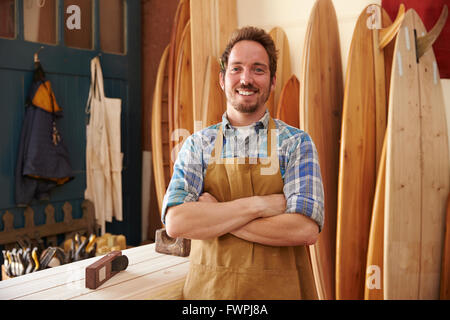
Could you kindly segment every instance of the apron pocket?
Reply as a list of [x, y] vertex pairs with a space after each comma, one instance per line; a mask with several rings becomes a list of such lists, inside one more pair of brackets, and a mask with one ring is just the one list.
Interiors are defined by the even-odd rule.
[[188, 300], [207, 300], [211, 299], [216, 300], [232, 300], [236, 299], [236, 273], [225, 267], [212, 267], [204, 265], [192, 264], [192, 262], [186, 280], [183, 291], [183, 299]]
[[277, 270], [268, 270], [252, 273], [239, 273], [237, 279], [237, 299], [242, 300], [296, 300], [301, 299], [300, 288], [297, 270], [289, 270], [285, 271]]

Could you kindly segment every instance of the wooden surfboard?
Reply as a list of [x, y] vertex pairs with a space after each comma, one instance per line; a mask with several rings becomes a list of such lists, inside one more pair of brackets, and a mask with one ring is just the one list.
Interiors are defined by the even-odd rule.
[[385, 135], [380, 162], [380, 166], [378, 171], [371, 220], [368, 247], [366, 269], [366, 278], [364, 290], [364, 300], [384, 300], [382, 283], [383, 285], [383, 252], [384, 230], [385, 189], [386, 163], [386, 139], [387, 135]]
[[[182, 35], [186, 25], [190, 18], [190, 0], [180, 0], [175, 15], [174, 22], [171, 34], [168, 62], [168, 105], [169, 127], [169, 146], [171, 155], [173, 149], [178, 142], [173, 140], [171, 136], [175, 128], [174, 107], [174, 103], [176, 70], [177, 58], [179, 55], [179, 49]], [[170, 160], [170, 172], [173, 173], [173, 165], [176, 159], [171, 157]]]
[[207, 127], [211, 125], [215, 124], [221, 121], [223, 115], [226, 109], [226, 102], [224, 93], [220, 86], [219, 80], [220, 66], [216, 57], [208, 56], [206, 71], [205, 75], [203, 91], [202, 108], [202, 127]]
[[272, 116], [275, 116], [277, 112], [277, 107], [280, 98], [281, 92], [286, 83], [292, 75], [290, 57], [290, 52], [288, 40], [286, 35], [282, 28], [278, 27], [274, 27], [269, 33], [274, 41], [276, 47], [278, 51], [278, 56], [276, 76], [276, 82], [275, 87], [266, 103], [267, 108]]
[[299, 117], [299, 106], [300, 84], [298, 78], [293, 74], [289, 79], [284, 86], [279, 99], [277, 109], [276, 118], [281, 120], [293, 127], [300, 128]]
[[220, 57], [230, 36], [237, 26], [237, 7], [236, 0], [196, 0], [191, 2], [190, 7], [192, 38], [192, 71], [193, 83], [197, 84], [193, 89], [193, 112], [195, 121], [201, 121], [203, 116], [203, 109], [202, 111], [204, 93], [203, 92], [203, 85], [197, 85], [203, 83], [206, 71], [208, 56]]
[[155, 87], [153, 99], [151, 132], [153, 164], [153, 173], [155, 181], [155, 185], [158, 205], [160, 214], [161, 214], [163, 198], [166, 190], [170, 181], [170, 154], [169, 143], [168, 108], [168, 62], [169, 45], [165, 49], [161, 58], [158, 70]]
[[[413, 9], [408, 9], [398, 35], [394, 53], [389, 106], [386, 173], [384, 259], [384, 299], [439, 299], [439, 287], [445, 226], [446, 202], [449, 191], [450, 177], [447, 130], [443, 95], [438, 68], [431, 45], [423, 42], [428, 39], [425, 28], [420, 18]], [[446, 6], [439, 21], [445, 23], [448, 12]]]
[[[339, 168], [336, 243], [336, 299], [364, 299], [365, 268], [367, 257], [367, 249], [372, 208], [375, 190], [376, 178], [386, 127], [387, 101], [386, 72], [390, 70], [392, 61], [386, 47], [394, 37], [403, 18], [400, 13], [392, 26], [389, 16], [379, 5], [370, 5], [363, 10], [357, 21], [354, 31], [350, 49], [346, 74], [344, 93]], [[367, 22], [374, 20], [373, 25]], [[390, 28], [378, 29], [386, 26]]]
[[[174, 131], [172, 136], [172, 140], [179, 141], [172, 150], [171, 158], [176, 159], [178, 153], [185, 139], [194, 132], [194, 123], [192, 97], [192, 85], [191, 50], [191, 36], [190, 21], [188, 21], [183, 32], [180, 42], [179, 54], [177, 58], [175, 83], [174, 84]], [[180, 136], [183, 140], [179, 140]]]
[[306, 131], [310, 135], [316, 146], [319, 157], [324, 189], [325, 203], [325, 224], [316, 244], [310, 247], [311, 258], [319, 299], [335, 299], [335, 256], [336, 234], [337, 198], [337, 188], [339, 161], [339, 143], [341, 123], [343, 88], [343, 76], [342, 71], [339, 31], [335, 10], [331, 0], [317, 0], [313, 8], [309, 20], [306, 33], [302, 64], [303, 68], [300, 91], [300, 128]]
[[450, 192], [447, 200], [447, 205], [446, 222], [444, 243], [443, 252], [441, 273], [440, 294], [440, 300], [450, 300]]

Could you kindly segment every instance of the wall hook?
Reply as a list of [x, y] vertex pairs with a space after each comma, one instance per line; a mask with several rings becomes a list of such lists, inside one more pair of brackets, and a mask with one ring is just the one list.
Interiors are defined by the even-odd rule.
[[34, 62], [40, 62], [39, 57], [38, 55], [41, 50], [44, 49], [44, 46], [41, 46], [38, 50], [34, 55]]

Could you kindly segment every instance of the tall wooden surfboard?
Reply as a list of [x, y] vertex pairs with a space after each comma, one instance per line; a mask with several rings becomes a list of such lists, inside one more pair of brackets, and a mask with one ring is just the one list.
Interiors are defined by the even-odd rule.
[[204, 81], [202, 105], [202, 127], [207, 127], [211, 125], [215, 124], [221, 121], [223, 115], [226, 109], [226, 104], [225, 95], [219, 84], [219, 78], [220, 66], [217, 58], [212, 56], [208, 56], [207, 64]]
[[[175, 85], [177, 57], [179, 56], [179, 49], [182, 35], [186, 25], [190, 18], [190, 0], [180, 0], [175, 15], [171, 34], [170, 45], [168, 60], [168, 99], [169, 133], [169, 146], [171, 154], [178, 141], [171, 138], [175, 128], [174, 105]], [[171, 157], [170, 160], [170, 172], [173, 173], [173, 165], [176, 159]]]
[[[194, 122], [192, 96], [193, 93], [192, 88], [191, 39], [191, 34], [190, 21], [188, 21], [182, 34], [180, 44], [175, 73], [176, 73], [174, 88], [174, 136], [178, 142], [172, 150], [172, 155], [173, 159], [176, 159], [180, 148], [187, 137], [193, 133], [194, 129]], [[181, 137], [181, 141], [178, 139]]]
[[440, 300], [450, 300], [450, 192], [447, 200], [447, 205], [446, 222], [444, 243], [443, 252], [441, 273], [440, 294]]
[[[385, 11], [378, 5], [370, 5], [363, 10], [358, 19], [355, 27], [351, 44], [346, 73], [344, 93], [339, 168], [336, 243], [336, 299], [364, 299], [364, 289], [369, 232], [378, 165], [381, 157], [382, 146], [386, 128], [387, 101], [386, 76], [386, 70], [390, 70], [392, 60], [385, 58], [388, 52], [382, 52], [395, 36], [403, 16], [399, 15], [393, 24]], [[375, 24], [369, 24], [373, 19]]]
[[[450, 181], [447, 129], [442, 88], [438, 68], [432, 48], [423, 50], [423, 40], [427, 35], [421, 19], [413, 9], [408, 9], [398, 35], [394, 53], [389, 106], [386, 173], [384, 259], [384, 299], [439, 299], [439, 287], [445, 226], [446, 204]], [[445, 22], [448, 11], [446, 7], [443, 12]], [[420, 49], [424, 52], [421, 57]]]
[[283, 29], [279, 27], [274, 27], [269, 33], [274, 41], [276, 47], [278, 51], [278, 56], [276, 76], [276, 81], [274, 91], [272, 91], [266, 103], [267, 108], [273, 118], [277, 112], [277, 106], [280, 98], [281, 92], [287, 81], [288, 81], [292, 74], [290, 58], [290, 52], [288, 40], [286, 35]]
[[310, 135], [316, 146], [319, 158], [323, 182], [325, 199], [325, 224], [316, 244], [310, 247], [311, 258], [319, 299], [335, 299], [335, 257], [336, 235], [337, 197], [337, 188], [339, 161], [339, 143], [341, 124], [343, 89], [343, 77], [342, 70], [339, 31], [335, 10], [331, 0], [317, 0], [312, 10], [308, 24], [303, 55], [303, 67], [300, 91], [300, 113], [299, 117], [300, 127]]
[[161, 58], [158, 70], [153, 98], [151, 131], [153, 166], [157, 199], [160, 214], [161, 214], [163, 198], [166, 190], [170, 181], [170, 160], [169, 139], [168, 116], [168, 62], [169, 45], [165, 49]]
[[299, 104], [300, 84], [298, 78], [293, 74], [286, 83], [283, 88], [279, 99], [277, 109], [276, 118], [281, 120], [293, 127], [300, 128], [299, 117]]
[[236, 0], [195, 0], [190, 3], [191, 24], [192, 36], [192, 71], [193, 83], [196, 84], [193, 88], [193, 107], [194, 121], [201, 121], [204, 114], [202, 108], [203, 104], [202, 100], [205, 95], [203, 92], [203, 83], [206, 71], [208, 56], [220, 57], [232, 33], [237, 27], [237, 7]]
[[386, 141], [387, 135], [385, 135], [380, 161], [380, 165], [377, 176], [375, 193], [374, 197], [371, 221], [367, 254], [366, 273], [366, 277], [364, 291], [364, 300], [384, 300], [383, 289], [383, 252], [384, 230], [385, 189], [386, 163]]

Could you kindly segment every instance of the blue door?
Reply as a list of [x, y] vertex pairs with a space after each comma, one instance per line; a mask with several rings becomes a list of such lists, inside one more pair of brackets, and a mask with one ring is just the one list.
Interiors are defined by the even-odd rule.
[[[63, 118], [58, 121], [58, 129], [68, 148], [75, 179], [66, 184], [55, 188], [50, 194], [50, 202], [55, 208], [55, 219], [60, 222], [63, 217], [61, 208], [67, 200], [73, 206], [73, 218], [82, 217], [81, 205], [86, 187], [85, 157], [86, 137], [85, 129], [87, 120], [85, 109], [90, 83], [90, 62], [93, 57], [100, 55], [107, 97], [122, 99], [121, 130], [121, 147], [124, 154], [122, 175], [123, 221], [107, 222], [106, 231], [115, 234], [125, 234], [128, 244], [137, 245], [141, 240], [141, 139], [140, 16], [140, 0], [0, 0], [0, 230], [4, 229], [1, 216], [8, 210], [14, 215], [14, 228], [24, 227], [24, 208], [17, 207], [15, 201], [15, 171], [26, 98], [32, 82], [34, 64], [33, 55], [39, 51], [39, 59], [55, 94], [56, 99], [63, 112]], [[44, 209], [48, 203], [34, 200], [30, 205], [35, 212], [35, 225], [45, 223]]]

